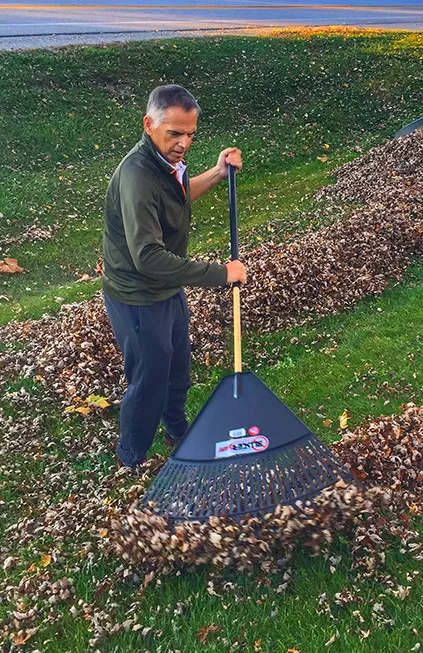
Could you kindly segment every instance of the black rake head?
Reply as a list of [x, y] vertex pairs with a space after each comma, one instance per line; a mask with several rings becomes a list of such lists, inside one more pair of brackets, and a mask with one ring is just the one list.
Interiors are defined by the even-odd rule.
[[142, 504], [155, 512], [173, 520], [204, 521], [212, 516], [241, 518], [247, 515], [262, 516], [273, 511], [277, 505], [294, 505], [310, 500], [326, 488], [342, 480], [348, 483], [356, 481], [333, 453], [315, 435], [311, 435], [290, 446], [255, 457], [245, 456], [219, 460], [198, 462], [169, 459], [142, 499]]

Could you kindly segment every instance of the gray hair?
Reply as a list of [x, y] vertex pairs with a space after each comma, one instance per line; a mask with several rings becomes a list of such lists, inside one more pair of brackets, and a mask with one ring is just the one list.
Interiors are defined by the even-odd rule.
[[155, 126], [161, 123], [165, 117], [165, 113], [168, 108], [176, 106], [181, 108], [188, 112], [195, 109], [199, 115], [201, 109], [194, 96], [182, 86], [174, 84], [171, 84], [157, 87], [150, 93], [145, 114], [152, 118]]

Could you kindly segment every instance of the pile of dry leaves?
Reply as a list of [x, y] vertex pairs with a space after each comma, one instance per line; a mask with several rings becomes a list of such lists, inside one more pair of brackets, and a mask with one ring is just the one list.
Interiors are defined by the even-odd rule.
[[423, 514], [423, 474], [420, 470], [423, 453], [423, 408], [409, 403], [404, 409], [403, 415], [380, 418], [364, 425], [353, 432], [349, 432], [332, 448], [356, 476], [365, 482], [366, 490], [340, 481], [335, 487], [323, 491], [313, 502], [293, 507], [277, 507], [274, 512], [262, 517], [246, 517], [239, 521], [233, 519], [212, 517], [207, 522], [183, 522], [175, 524], [147, 509], [140, 509], [135, 502], [127, 513], [113, 520], [114, 542], [119, 555], [147, 573], [173, 573], [177, 570], [192, 570], [209, 563], [219, 568], [231, 566], [239, 570], [251, 570], [266, 560], [271, 564], [290, 555], [294, 546], [302, 542], [318, 553], [323, 545], [331, 542], [336, 531], [349, 532], [355, 553], [367, 570], [376, 569], [384, 559], [388, 535], [400, 536], [422, 560], [423, 544], [417, 532], [412, 529], [410, 515]]
[[[413, 256], [423, 253], [423, 130], [372, 150], [365, 156], [334, 171], [339, 181], [318, 193], [336, 213], [336, 207], [346, 202], [360, 204], [350, 215], [288, 243], [280, 244], [270, 242], [241, 254], [249, 270], [249, 280], [242, 292], [242, 318], [244, 329], [268, 331], [298, 323], [311, 314], [328, 314], [344, 309], [366, 295], [382, 293], [391, 278], [400, 279]], [[3, 342], [26, 341], [26, 349], [16, 352], [12, 347], [1, 354], [0, 367], [9, 372], [34, 376], [55, 393], [67, 400], [100, 392], [113, 401], [119, 400], [124, 388], [122, 361], [105, 314], [101, 295], [97, 294], [94, 298], [79, 305], [64, 306], [59, 319], [46, 316], [42, 320], [10, 324], [0, 330], [0, 337]], [[218, 364], [224, 360], [228, 344], [232, 310], [230, 290], [194, 288], [187, 291], [191, 314], [191, 331], [193, 355], [200, 362]]]

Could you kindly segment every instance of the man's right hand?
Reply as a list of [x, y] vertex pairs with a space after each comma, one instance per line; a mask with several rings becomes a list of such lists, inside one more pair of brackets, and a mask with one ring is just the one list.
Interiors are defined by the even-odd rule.
[[243, 285], [246, 281], [247, 276], [246, 274], [246, 270], [243, 264], [238, 260], [234, 260], [226, 264], [227, 272], [227, 283], [229, 284], [237, 282], [241, 282]]

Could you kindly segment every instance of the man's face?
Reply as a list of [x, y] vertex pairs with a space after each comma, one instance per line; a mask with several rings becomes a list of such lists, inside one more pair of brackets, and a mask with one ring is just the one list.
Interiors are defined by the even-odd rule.
[[154, 143], [161, 154], [173, 165], [181, 161], [190, 148], [197, 126], [198, 114], [196, 108], [187, 112], [179, 106], [174, 107], [170, 107], [166, 110], [164, 119], [159, 125], [154, 126], [152, 118], [148, 115], [144, 117], [144, 128], [146, 132], [151, 138]]

